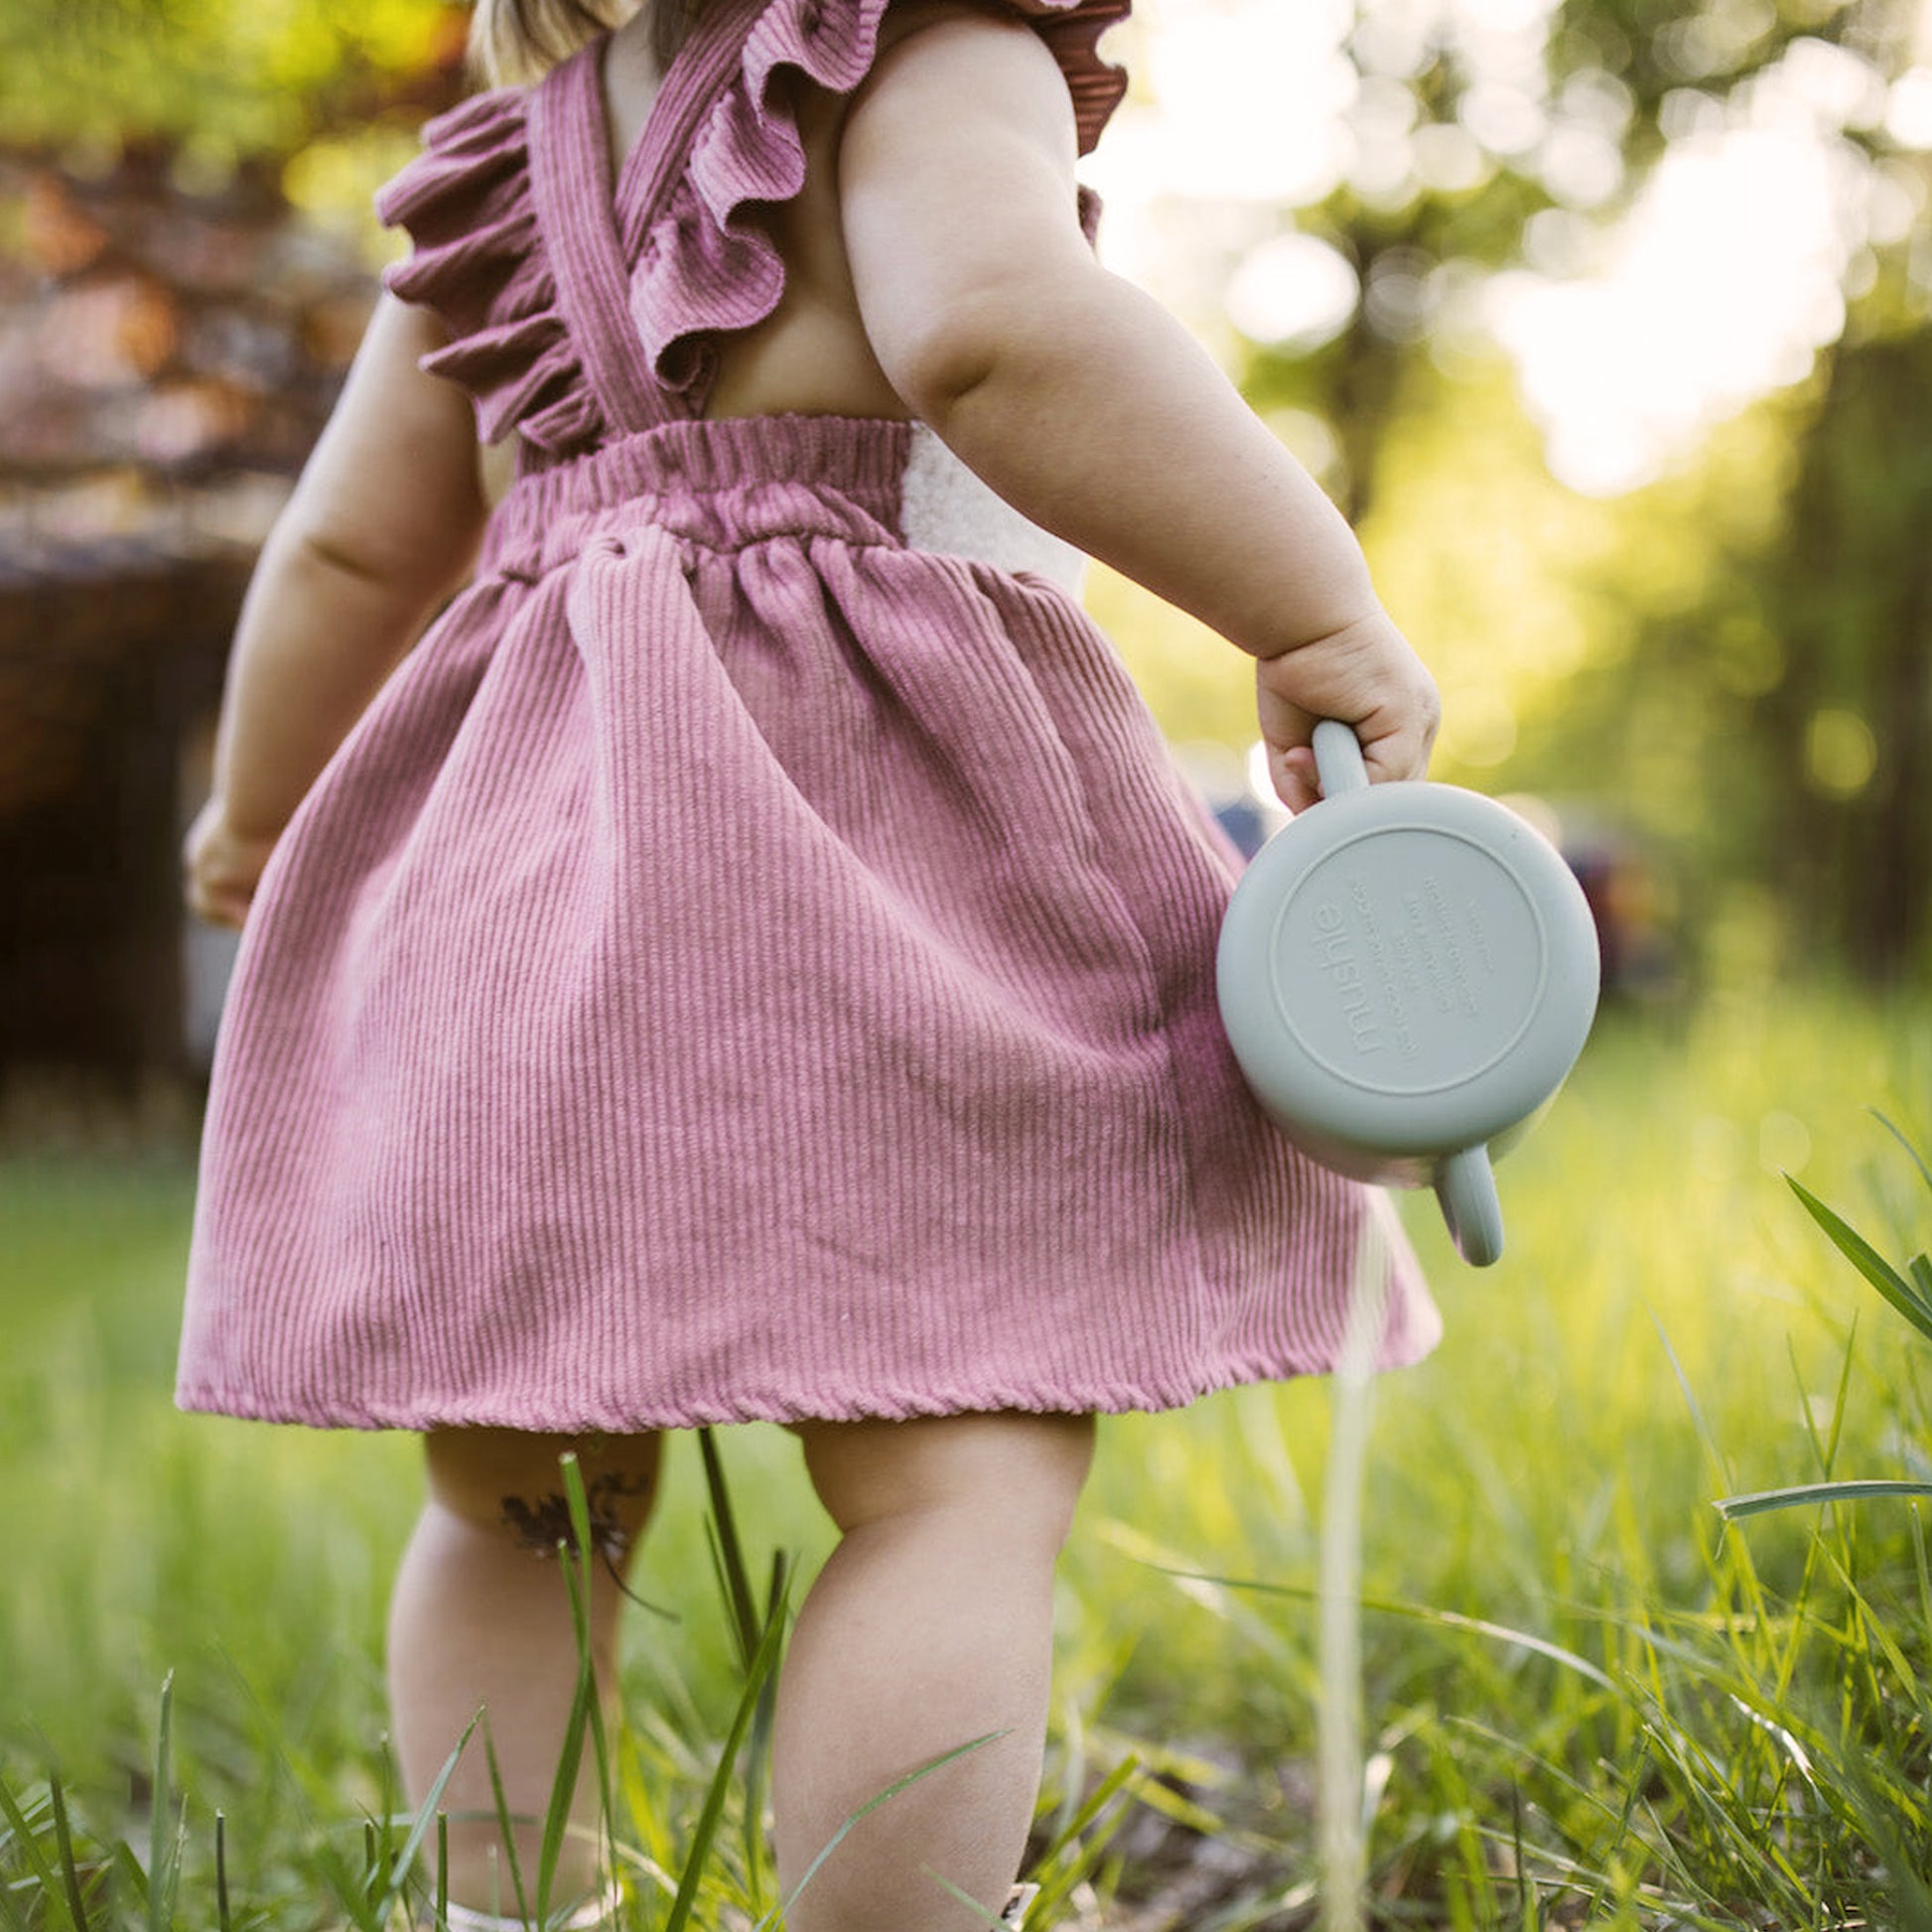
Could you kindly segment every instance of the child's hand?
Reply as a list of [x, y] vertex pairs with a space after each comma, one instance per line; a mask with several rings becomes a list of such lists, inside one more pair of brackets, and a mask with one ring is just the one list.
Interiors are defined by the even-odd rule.
[[183, 847], [184, 893], [189, 909], [206, 920], [239, 929], [243, 924], [257, 885], [275, 841], [271, 838], [244, 838], [228, 825], [224, 803], [218, 795], [208, 799], [190, 829]]
[[1324, 718], [1335, 718], [1355, 729], [1371, 782], [1424, 778], [1440, 718], [1440, 699], [1433, 678], [1391, 621], [1379, 610], [1338, 631], [1257, 663], [1259, 720], [1275, 790], [1290, 810], [1300, 812], [1320, 797], [1311, 744], [1314, 724]]

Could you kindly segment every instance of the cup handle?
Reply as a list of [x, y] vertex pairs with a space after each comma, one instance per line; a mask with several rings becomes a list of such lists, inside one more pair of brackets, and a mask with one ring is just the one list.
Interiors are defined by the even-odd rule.
[[1435, 1191], [1452, 1239], [1463, 1260], [1474, 1268], [1493, 1265], [1503, 1252], [1504, 1236], [1500, 1205], [1486, 1147], [1480, 1145], [1453, 1153], [1438, 1165], [1435, 1175]]
[[1324, 800], [1345, 792], [1366, 789], [1369, 782], [1359, 742], [1352, 728], [1336, 720], [1322, 720], [1315, 725], [1312, 740], [1318, 776]]

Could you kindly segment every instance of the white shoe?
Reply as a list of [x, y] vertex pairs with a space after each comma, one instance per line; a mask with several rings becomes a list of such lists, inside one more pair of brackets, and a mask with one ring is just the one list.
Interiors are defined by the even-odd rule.
[[1000, 1914], [1001, 1924], [1018, 1932], [1024, 1927], [1026, 1914], [1040, 1890], [1038, 1885], [1021, 1884], [1015, 1886]]

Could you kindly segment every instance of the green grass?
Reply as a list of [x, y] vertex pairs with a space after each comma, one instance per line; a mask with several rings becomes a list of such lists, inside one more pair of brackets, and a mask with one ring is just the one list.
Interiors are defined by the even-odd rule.
[[[1370, 1911], [1392, 1924], [1932, 1924], [1927, 1869], [1932, 1595], [1918, 1504], [1892, 1497], [1725, 1522], [1718, 1498], [1836, 1477], [1925, 1477], [1932, 1350], [1837, 1253], [1780, 1176], [1788, 1169], [1896, 1263], [1927, 1245], [1932, 1193], [1867, 1107], [1932, 1140], [1932, 1013], [1786, 990], [1666, 1022], [1605, 1022], [1557, 1108], [1499, 1170], [1510, 1251], [1494, 1271], [1462, 1270], [1420, 1200], [1411, 1216], [1449, 1322], [1435, 1358], [1378, 1386], [1369, 1454], [1364, 1561]], [[173, 1803], [186, 1805], [178, 1924], [213, 1926], [216, 1810], [234, 1925], [305, 1929], [345, 1920], [331, 1898], [402, 1839], [383, 1746], [378, 1645], [388, 1575], [418, 1500], [413, 1444], [176, 1417], [167, 1392], [192, 1182], [184, 1155], [0, 1163], [0, 1778], [21, 1815], [0, 1823], [0, 1926], [70, 1924], [54, 1772], [89, 1924], [163, 1926], [122, 1846], [167, 1847], [176, 1813], [153, 1808], [161, 1688], [167, 1678]], [[1231, 1392], [1177, 1417], [1111, 1419], [1060, 1585], [1058, 1704], [1042, 1815], [1042, 1844], [1115, 1771], [1123, 1791], [1049, 1863], [1048, 1924], [1082, 1871], [1124, 1918], [1161, 1892], [1190, 1932], [1297, 1925], [1312, 1917], [1315, 1573], [1330, 1391], [1311, 1383]], [[679, 1617], [632, 1616], [623, 1732], [609, 1743], [621, 1843], [674, 1880], [691, 1848], [744, 1682], [739, 1632], [714, 1584], [701, 1459], [683, 1441], [638, 1582]], [[808, 1575], [829, 1539], [782, 1433], [754, 1427], [721, 1438], [754, 1585], [780, 1548]], [[722, 1927], [769, 1896], [730, 1778], [690, 1923]], [[636, 1924], [662, 1924], [672, 1895], [645, 1884]]]

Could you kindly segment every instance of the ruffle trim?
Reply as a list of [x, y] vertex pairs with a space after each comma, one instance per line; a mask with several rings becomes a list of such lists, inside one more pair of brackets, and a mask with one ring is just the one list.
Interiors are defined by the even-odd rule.
[[399, 298], [431, 308], [451, 333], [450, 345], [422, 358], [421, 366], [462, 386], [474, 399], [481, 440], [493, 444], [514, 428], [530, 443], [554, 455], [596, 444], [611, 430], [586, 379], [560, 309], [555, 279], [536, 217], [528, 156], [528, 96], [523, 89], [501, 88], [474, 96], [424, 125], [423, 152], [377, 194], [375, 207], [384, 224], [406, 226], [415, 245], [410, 258], [384, 269], [383, 285]]
[[[482, 441], [494, 444], [512, 429], [551, 457], [595, 446], [612, 433], [566, 326], [531, 188], [527, 91], [504, 87], [474, 96], [425, 124], [422, 153], [377, 194], [375, 210], [386, 225], [407, 227], [414, 252], [382, 273], [387, 290], [438, 315], [452, 340], [421, 362], [472, 395]], [[737, 67], [707, 111], [665, 206], [639, 241], [632, 224], [649, 210], [616, 210], [628, 256], [630, 311], [653, 375], [696, 414], [711, 372], [705, 338], [757, 326], [772, 313], [784, 289], [783, 262], [748, 208], [792, 200], [804, 185], [804, 150], [780, 69], [794, 69], [828, 91], [850, 92], [870, 71], [888, 0], [770, 0], [747, 34]], [[1126, 74], [1097, 56], [1098, 38], [1130, 12], [1131, 0], [1005, 0], [1035, 25], [1068, 79], [1082, 154], [1091, 150], [1126, 89]], [[1090, 233], [1097, 204], [1083, 190], [1081, 215]]]
[[[693, 138], [688, 165], [637, 250], [630, 277], [630, 310], [657, 381], [699, 408], [713, 361], [704, 338], [754, 327], [773, 313], [782, 293], [785, 275], [777, 250], [747, 208], [791, 201], [803, 186], [805, 157], [788, 91], [776, 82], [779, 69], [792, 68], [829, 92], [846, 93], [857, 87], [871, 69], [888, 0], [770, 0], [746, 37], [739, 65]], [[1131, 0], [1004, 0], [1034, 23], [1061, 68], [1074, 102], [1080, 154], [1090, 152], [1126, 90], [1127, 75], [1098, 56], [1098, 39], [1131, 11]], [[1098, 207], [1091, 192], [1082, 192], [1081, 217], [1090, 234]], [[626, 245], [634, 244], [633, 210], [620, 209]]]

